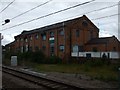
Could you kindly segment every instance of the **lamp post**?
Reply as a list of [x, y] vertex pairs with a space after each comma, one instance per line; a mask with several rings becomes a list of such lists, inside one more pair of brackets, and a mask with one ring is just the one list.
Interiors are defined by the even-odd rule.
[[[3, 39], [1, 33], [0, 34], [0, 65], [2, 65], [2, 49], [1, 40]], [[4, 19], [4, 24], [3, 22], [2, 26], [10, 22], [10, 19], [6, 19], [5, 21]]]
[[[3, 39], [1, 35], [1, 32], [0, 34], [0, 65], [2, 65], [2, 49], [1, 40]], [[4, 24], [3, 22], [2, 26], [10, 22], [10, 19], [6, 19], [5, 21], [4, 19]]]
[[2, 25], [4, 25], [10, 22], [10, 19], [6, 19]]
[[[1, 36], [1, 32], [0, 34], [0, 66], [2, 66], [2, 49], [1, 41], [3, 38]], [[2, 67], [0, 69], [0, 89], [2, 89]], [[9, 18], [8, 20], [7, 18], [4, 22], [4, 24], [2, 24], [2, 26], [10, 22]]]

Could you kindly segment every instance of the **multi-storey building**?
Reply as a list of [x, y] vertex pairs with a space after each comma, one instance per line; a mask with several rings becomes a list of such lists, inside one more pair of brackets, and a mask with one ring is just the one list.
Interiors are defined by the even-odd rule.
[[[19, 35], [15, 36], [14, 47], [14, 52], [25, 52], [32, 51], [34, 52], [38, 50], [42, 50], [45, 54], [47, 56], [51, 56], [55, 55], [60, 57], [61, 58], [66, 58], [70, 57], [72, 52], [82, 52], [95, 51], [93, 50], [100, 51], [111, 51], [115, 50], [116, 51], [120, 51], [120, 49], [118, 46], [120, 43], [115, 37], [103, 38], [99, 38], [99, 29], [84, 15], [81, 17], [70, 20], [62, 22], [47, 26], [39, 28], [29, 31], [24, 31]], [[110, 42], [114, 41], [114, 43], [112, 43]], [[6, 46], [10, 46], [9, 44]]]

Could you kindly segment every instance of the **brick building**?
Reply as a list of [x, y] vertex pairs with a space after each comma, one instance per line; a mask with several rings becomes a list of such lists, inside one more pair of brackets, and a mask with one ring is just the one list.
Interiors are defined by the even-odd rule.
[[[99, 38], [99, 29], [84, 15], [81, 17], [70, 20], [62, 22], [47, 26], [39, 28], [29, 31], [24, 31], [19, 35], [15, 36], [15, 40], [13, 44], [12, 42], [12, 48], [14, 51], [15, 52], [25, 52], [32, 51], [34, 52], [38, 50], [42, 50], [45, 54], [47, 56], [51, 56], [55, 55], [60, 57], [61, 58], [68, 58], [70, 57], [72, 52], [79, 52], [94, 51], [114, 51], [112, 50], [119, 52], [120, 50], [119, 46], [117, 45], [120, 45], [120, 42], [116, 39], [118, 38], [113, 37]], [[5, 46], [7, 47], [11, 47], [11, 44], [9, 44]], [[111, 43], [114, 42], [116, 43]], [[13, 47], [14, 45], [14, 49]]]

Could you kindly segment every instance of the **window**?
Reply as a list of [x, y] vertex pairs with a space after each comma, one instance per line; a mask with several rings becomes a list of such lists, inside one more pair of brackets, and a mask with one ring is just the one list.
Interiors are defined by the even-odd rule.
[[42, 49], [45, 50], [46, 48], [46, 46], [42, 46]]
[[43, 35], [43, 40], [46, 40], [46, 35]]
[[32, 40], [32, 36], [30, 36], [30, 40]]
[[41, 34], [42, 40], [46, 40], [46, 32], [42, 32]]
[[79, 50], [79, 49], [78, 45], [74, 45], [73, 48], [73, 52], [78, 52]]
[[113, 47], [113, 51], [116, 51], [116, 47]]
[[86, 20], [83, 20], [82, 25], [86, 27], [88, 26], [88, 24]]
[[37, 40], [39, 38], [38, 34], [36, 34], [35, 37]]
[[21, 48], [21, 53], [23, 53], [23, 45]]
[[43, 35], [42, 36], [42, 40], [46, 40], [46, 34], [45, 34]]
[[28, 45], [25, 46], [25, 51], [28, 52]]
[[50, 51], [53, 55], [54, 51], [54, 47], [50, 47]]
[[26, 37], [25, 42], [28, 42], [28, 39]]
[[64, 31], [62, 30], [60, 30], [59, 33], [60, 35], [64, 35]]
[[54, 43], [50, 43], [50, 55], [53, 56], [54, 54]]
[[91, 53], [87, 53], [86, 56], [86, 58], [91, 58]]
[[23, 38], [21, 38], [21, 41], [23, 41]]
[[50, 37], [54, 37], [54, 32], [50, 32]]
[[63, 52], [64, 50], [64, 45], [60, 45], [59, 49], [61, 49], [59, 50]]
[[17, 42], [19, 42], [19, 39], [17, 39]]
[[76, 30], [76, 37], [79, 37], [79, 32], [80, 34], [79, 30]]

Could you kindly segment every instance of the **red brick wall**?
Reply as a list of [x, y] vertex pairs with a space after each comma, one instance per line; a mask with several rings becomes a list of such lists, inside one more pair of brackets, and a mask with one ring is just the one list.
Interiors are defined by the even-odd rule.
[[[41, 32], [35, 33], [33, 33], [25, 36], [28, 38], [28, 42], [23, 41], [23, 42], [20, 41], [15, 43], [16, 48], [20, 47], [24, 45], [28, 45], [27, 44], [31, 47], [32, 47], [32, 50], [35, 51], [35, 47], [38, 46], [40, 50], [41, 49], [47, 56], [50, 56], [50, 42], [49, 44], [50, 32], [52, 31], [54, 32], [55, 42], [55, 55], [56, 55], [63, 58], [65, 57], [69, 57], [71, 55], [72, 47], [72, 46], [77, 44], [78, 46], [83, 45], [84, 47], [84, 44], [88, 42], [90, 39], [90, 32], [92, 29], [93, 33], [93, 37], [96, 38], [94, 37], [98, 38], [98, 34], [99, 32], [97, 28], [92, 24], [91, 23], [86, 17], [81, 17], [83, 18], [79, 18], [66, 23], [65, 21], [65, 26], [60, 27], [51, 29], [52, 30], [43, 31], [46, 32], [46, 39], [47, 40], [43, 41], [41, 36]], [[60, 51], [59, 48], [60, 45], [66, 45], [64, 46], [65, 48], [64, 52]], [[64, 35], [60, 35], [59, 32], [59, 30], [63, 29], [64, 27]], [[87, 27], [82, 24], [84, 20], [86, 20], [88, 24]], [[79, 37], [76, 37], [76, 30], [80, 30]], [[21, 35], [23, 34], [20, 35], [15, 38], [21, 39], [19, 38], [23, 38], [25, 37]], [[46, 48], [47, 49], [43, 50], [42, 46], [46, 46]], [[35, 38], [35, 35], [38, 34], [38, 39]], [[30, 36], [32, 36], [32, 40], [30, 40]]]
[[119, 49], [120, 43], [115, 37], [111, 37], [106, 43], [102, 44], [94, 44], [90, 45], [89, 43], [89, 45], [85, 45], [85, 51], [92, 51], [92, 50], [95, 46], [98, 50], [99, 51], [103, 52], [104, 51], [115, 51], [120, 52], [120, 47]]

